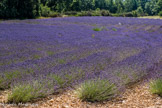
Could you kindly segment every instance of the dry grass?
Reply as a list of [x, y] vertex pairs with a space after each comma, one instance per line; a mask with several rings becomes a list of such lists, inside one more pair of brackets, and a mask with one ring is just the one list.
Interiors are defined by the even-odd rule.
[[141, 17], [137, 17], [139, 18], [143, 18], [154, 19], [162, 19], [162, 17], [158, 16], [145, 16]]

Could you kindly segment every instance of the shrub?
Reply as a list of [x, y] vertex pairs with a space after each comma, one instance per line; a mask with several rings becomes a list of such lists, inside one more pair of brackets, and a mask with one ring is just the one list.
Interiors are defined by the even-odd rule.
[[119, 14], [115, 13], [117, 14], [111, 14], [111, 16], [115, 17], [119, 17]]
[[162, 17], [162, 11], [160, 11], [158, 15], [161, 17]]
[[51, 11], [50, 7], [49, 7], [45, 5], [45, 7], [42, 3], [41, 5], [41, 16], [46, 17], [61, 17], [62, 15], [60, 13]]
[[133, 17], [138, 17], [137, 11], [132, 11]]
[[98, 7], [95, 11], [91, 11], [93, 17], [94, 16], [101, 16], [101, 12], [99, 8]]
[[101, 15], [100, 11], [92, 11], [91, 14], [92, 12], [92, 16], [101, 16]]
[[101, 15], [104, 16], [110, 16], [110, 12], [107, 10], [101, 10]]
[[137, 8], [137, 13], [139, 16], [143, 16], [144, 14], [142, 7], [141, 6]]
[[92, 80], [86, 81], [79, 86], [80, 87], [76, 89], [76, 93], [78, 97], [79, 98], [84, 101], [88, 101], [93, 102], [97, 101], [98, 102], [110, 99], [114, 96], [117, 91], [116, 86], [113, 84], [109, 83], [109, 81], [108, 80], [104, 80], [98, 79], [96, 80]]
[[81, 16], [92, 16], [92, 12], [90, 11], [82, 11], [81, 14], [82, 12]]
[[83, 16], [82, 13], [83, 12], [78, 12], [76, 16]]
[[41, 16], [48, 17], [51, 11], [51, 9], [47, 6], [43, 6], [43, 4], [41, 4]]
[[96, 9], [97, 10], [84, 11], [83, 11], [79, 13], [78, 11], [77, 16], [110, 16], [110, 12], [108, 10], [104, 10]]
[[62, 17], [62, 14], [61, 14], [57, 12], [50, 11], [50, 14], [49, 12], [48, 17]]
[[53, 87], [52, 82], [46, 81], [44, 81], [34, 80], [30, 82], [20, 83], [13, 86], [11, 92], [8, 97], [8, 102], [11, 103], [25, 103], [33, 100], [34, 99], [44, 97], [52, 93], [53, 93], [54, 89], [53, 91]]
[[162, 79], [156, 79], [158, 80], [151, 81], [150, 84], [150, 90], [153, 94], [157, 94], [161, 96], [162, 96]]
[[78, 14], [78, 12], [74, 11], [68, 11], [63, 14], [67, 15], [71, 15], [69, 16], [73, 15], [74, 16]]
[[127, 12], [129, 13], [124, 13], [124, 17], [133, 17], [133, 16], [132, 12]]
[[119, 17], [137, 17], [134, 15], [138, 13], [130, 12], [126, 12], [128, 13], [119, 13], [113, 14], [110, 16]]

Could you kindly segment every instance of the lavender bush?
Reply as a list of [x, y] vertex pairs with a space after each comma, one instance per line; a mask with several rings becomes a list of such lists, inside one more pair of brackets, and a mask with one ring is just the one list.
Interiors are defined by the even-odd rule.
[[[70, 17], [68, 18], [60, 18], [28, 20], [9, 20], [0, 22], [0, 89], [13, 88], [17, 83], [38, 80], [40, 76], [42, 76], [52, 81], [54, 91], [66, 87], [74, 87], [74, 85], [79, 84], [87, 80], [98, 78], [108, 80], [116, 85], [118, 89], [124, 88], [128, 84], [137, 81], [144, 77], [151, 78], [161, 78], [162, 74], [162, 26], [162, 20], [158, 19], [140, 19], [136, 18], [104, 17]], [[94, 31], [93, 28], [100, 28], [99, 32]]]
[[112, 98], [117, 92], [115, 85], [108, 82], [110, 81], [107, 80], [98, 79], [94, 80], [90, 80], [83, 83], [76, 89], [76, 93], [78, 97], [79, 98], [84, 101], [96, 102], [96, 101], [98, 102], [107, 100]]
[[154, 94], [159, 94], [157, 95], [162, 96], [162, 79], [156, 79], [158, 80], [151, 81], [150, 84], [150, 91]]
[[37, 80], [33, 80], [26, 82], [22, 83], [18, 83], [12, 87], [11, 93], [9, 94], [8, 99], [8, 103], [23, 103], [30, 102], [35, 99], [44, 97], [50, 94], [54, 93], [54, 86], [53, 88], [54, 84], [53, 85], [52, 81], [48, 81], [43, 79], [39, 80], [41, 79]]

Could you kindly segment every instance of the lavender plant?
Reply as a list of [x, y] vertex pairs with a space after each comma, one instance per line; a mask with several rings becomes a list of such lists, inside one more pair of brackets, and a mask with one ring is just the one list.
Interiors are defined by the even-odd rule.
[[84, 101], [88, 101], [93, 102], [98, 101], [98, 102], [107, 100], [112, 98], [117, 92], [115, 85], [110, 83], [108, 80], [104, 80], [98, 79], [96, 80], [90, 80], [83, 83], [78, 87], [76, 91], [78, 98], [79, 98]]
[[11, 91], [11, 92], [8, 97], [8, 103], [24, 103], [33, 101], [35, 99], [45, 97], [50, 94], [54, 93], [54, 89], [53, 84], [51, 81], [48, 81], [43, 79], [39, 80], [41, 79], [37, 80], [32, 80], [28, 82], [20, 83], [15, 84], [12, 88]]
[[[28, 85], [27, 80], [32, 83], [33, 80], [40, 80], [39, 76], [47, 77], [53, 84], [54, 91], [56, 91], [60, 88], [71, 87], [82, 83], [90, 79], [101, 78], [105, 80], [108, 80], [116, 85], [117, 89], [124, 88], [126, 84], [139, 80], [145, 76], [152, 78], [161, 78], [162, 74], [162, 29], [161, 27], [162, 21], [157, 19], [146, 19], [114, 17], [69, 17], [67, 18], [59, 18], [28, 20], [11, 20], [1, 21], [0, 26], [0, 89], [12, 88], [11, 85], [15, 85], [23, 82]], [[97, 28], [100, 32], [96, 32], [93, 28]]]
[[11, 83], [16, 79], [21, 78], [21, 75], [24, 74], [19, 72], [21, 71], [15, 70], [17, 71], [10, 72], [6, 72], [2, 75], [0, 77], [0, 89], [5, 89], [10, 88]]
[[150, 89], [151, 93], [155, 94], [159, 94], [157, 95], [162, 96], [162, 79], [157, 79], [150, 82]]

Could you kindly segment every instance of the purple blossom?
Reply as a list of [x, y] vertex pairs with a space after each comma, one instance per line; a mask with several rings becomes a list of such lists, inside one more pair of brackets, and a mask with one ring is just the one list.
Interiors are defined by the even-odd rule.
[[[162, 78], [161, 64], [162, 66], [162, 20], [154, 19], [125, 18], [117, 17], [70, 17], [68, 18], [60, 18], [29, 20], [12, 20], [4, 21], [0, 22], [0, 76], [5, 77], [5, 72], [13, 72], [18, 70], [21, 71], [22, 77], [17, 77], [13, 76], [11, 80], [3, 80], [3, 84], [13, 84], [17, 82], [21, 82], [29, 80], [37, 79], [41, 76], [47, 77], [51, 74], [58, 75], [64, 80], [67, 87], [74, 84], [80, 83], [86, 80], [100, 77], [101, 78], [107, 79], [121, 87], [130, 82], [135, 81], [145, 76], [153, 78]], [[97, 31], [97, 32], [92, 29], [96, 27], [101, 28], [101, 31]]]

